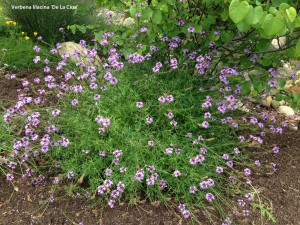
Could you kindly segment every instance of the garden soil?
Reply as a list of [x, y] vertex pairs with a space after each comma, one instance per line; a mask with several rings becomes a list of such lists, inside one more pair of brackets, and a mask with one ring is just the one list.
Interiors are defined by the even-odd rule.
[[[47, 224], [55, 225], [78, 224], [81, 222], [85, 225], [94, 225], [98, 224], [109, 225], [167, 225], [190, 224], [190, 221], [182, 220], [177, 211], [176, 206], [168, 208], [162, 205], [154, 206], [146, 202], [136, 206], [120, 205], [112, 209], [107, 207], [101, 208], [96, 206], [92, 207], [90, 203], [83, 197], [68, 197], [62, 189], [53, 203], [48, 203], [49, 196], [51, 195], [51, 191], [47, 182], [43, 185], [36, 187], [24, 182], [14, 184], [15, 186], [1, 178], [0, 181], [0, 225], [28, 225], [32, 224], [49, 225]], [[280, 147], [280, 153], [276, 155], [272, 154], [261, 154], [265, 148], [252, 148], [253, 154], [259, 153], [259, 158], [264, 166], [272, 162], [276, 164], [277, 171], [274, 173], [267, 172], [254, 175], [252, 185], [260, 189], [260, 201], [273, 208], [272, 214], [278, 219], [275, 224], [265, 216], [262, 224], [260, 220], [260, 210], [255, 211], [247, 220], [241, 220], [238, 224], [254, 225], [267, 224], [290, 225], [300, 225], [300, 132], [286, 129], [283, 134], [269, 135], [265, 138], [265, 145], [272, 146], [276, 145]], [[16, 88], [21, 88], [21, 80], [9, 80], [1, 78], [0, 81], [0, 100], [3, 106], [7, 106], [17, 98]], [[16, 76], [26, 78], [30, 80], [35, 75], [31, 72], [23, 71]], [[200, 217], [198, 223], [204, 225], [209, 224], [204, 218]]]

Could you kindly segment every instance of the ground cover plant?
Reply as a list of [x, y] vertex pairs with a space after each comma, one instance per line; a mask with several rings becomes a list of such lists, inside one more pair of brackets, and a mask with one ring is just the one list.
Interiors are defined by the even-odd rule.
[[[48, 55], [40, 56], [40, 44], [35, 45], [32, 50], [36, 55], [33, 59], [34, 64], [42, 65], [44, 75], [23, 81], [16, 104], [7, 109], [0, 124], [5, 132], [1, 132], [0, 167], [7, 180], [12, 182], [16, 179], [30, 179], [35, 186], [41, 184], [47, 175], [52, 181], [54, 190], [59, 183], [66, 182], [65, 187], [69, 194], [85, 195], [95, 200], [105, 202], [112, 208], [118, 203], [126, 200], [135, 204], [145, 198], [155, 204], [163, 203], [167, 205], [171, 198], [178, 204], [178, 210], [184, 218], [192, 217], [195, 221], [197, 209], [201, 209], [210, 221], [219, 221], [222, 225], [234, 223], [238, 217], [247, 217], [252, 210], [251, 206], [258, 198], [256, 189], [251, 186], [251, 176], [256, 167], [261, 165], [259, 160], [253, 162], [249, 160], [249, 144], [261, 144], [266, 132], [282, 133], [282, 127], [288, 126], [288, 121], [284, 121], [279, 125], [266, 126], [263, 122], [251, 115], [245, 115], [238, 111], [239, 103], [245, 101], [250, 88], [244, 77], [243, 69], [236, 61], [220, 67], [223, 56], [215, 42], [208, 39], [211, 35], [217, 41], [224, 31], [196, 32], [193, 26], [183, 26], [186, 21], [181, 20], [176, 23], [185, 31], [174, 36], [148, 33], [148, 27], [139, 21], [144, 12], [133, 11], [137, 24], [137, 28], [127, 30], [123, 38], [120, 33], [104, 32], [98, 33], [93, 41], [95, 45], [87, 45], [88, 40], [79, 41], [85, 52], [75, 51], [71, 54], [67, 53], [57, 54], [62, 45], [58, 43], [49, 51], [49, 55], [56, 55], [60, 61], [51, 66]], [[257, 94], [267, 94], [277, 81], [277, 73], [271, 68], [256, 87]], [[71, 58], [77, 58], [83, 54], [89, 61], [73, 63]], [[281, 151], [277, 145], [265, 150], [277, 154]], [[99, 55], [101, 59], [102, 65], [97, 67], [92, 64]], [[254, 64], [252, 56], [246, 52], [245, 59]], [[15, 75], [10, 73], [5, 75], [5, 79], [16, 79]], [[147, 43], [147, 34], [154, 36], [152, 41]], [[48, 201], [56, 201], [54, 192]], [[264, 114], [263, 119], [277, 120]], [[200, 49], [195, 39], [204, 44]]]

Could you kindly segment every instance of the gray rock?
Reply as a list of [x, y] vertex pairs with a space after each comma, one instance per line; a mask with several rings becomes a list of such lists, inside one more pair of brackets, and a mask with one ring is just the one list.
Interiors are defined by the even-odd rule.
[[[65, 42], [60, 45], [62, 46], [58, 51], [59, 54], [68, 53], [70, 57], [69, 59], [75, 63], [82, 62], [88, 65], [92, 65], [97, 67], [101, 66], [101, 61], [99, 57], [100, 56], [96, 56], [93, 62], [92, 59], [88, 57], [87, 56], [87, 49], [82, 47], [80, 44], [73, 42]], [[80, 52], [80, 55], [77, 59], [74, 55], [75, 50]]]
[[271, 44], [273, 48], [278, 49], [284, 45], [285, 45], [287, 40], [286, 36], [281, 36], [283, 37], [279, 37], [277, 40], [277, 38], [272, 40]]
[[280, 103], [278, 101], [274, 100], [271, 102], [271, 107], [275, 109], [278, 109], [280, 105]]
[[277, 110], [278, 112], [287, 116], [295, 115], [295, 113], [293, 109], [291, 107], [287, 106], [279, 106]]

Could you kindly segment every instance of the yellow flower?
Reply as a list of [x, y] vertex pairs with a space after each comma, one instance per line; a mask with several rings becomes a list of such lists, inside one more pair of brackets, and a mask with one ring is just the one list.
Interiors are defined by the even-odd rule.
[[26, 41], [30, 39], [28, 36], [25, 36], [25, 39]]
[[38, 32], [34, 32], [34, 34], [33, 32], [34, 36], [37, 36]]
[[15, 22], [13, 22], [13, 24], [15, 27], [17, 23]]
[[26, 34], [24, 33], [26, 32], [21, 32], [22, 35]]
[[6, 21], [5, 23], [8, 25], [10, 25], [12, 21]]

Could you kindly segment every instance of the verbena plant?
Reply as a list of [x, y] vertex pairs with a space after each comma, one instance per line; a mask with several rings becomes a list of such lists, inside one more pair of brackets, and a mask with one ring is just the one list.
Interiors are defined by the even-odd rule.
[[[249, 121], [254, 130], [263, 130], [263, 125], [255, 118], [245, 119], [236, 109], [237, 100], [241, 97], [240, 86], [233, 81], [243, 78], [236, 68], [222, 68], [220, 77], [201, 75], [194, 71], [195, 66], [200, 64], [208, 70], [216, 52], [212, 51], [206, 55], [200, 55], [195, 51], [191, 57], [182, 44], [183, 54], [173, 55], [171, 59], [163, 57], [165, 51], [157, 52], [153, 46], [153, 54], [141, 55], [137, 53], [128, 55], [126, 62], [108, 40], [114, 34], [105, 33], [101, 42], [105, 48], [102, 52], [103, 68], [98, 68], [79, 62], [76, 67], [68, 68], [67, 63], [70, 59], [70, 54], [63, 53], [57, 67], [51, 68], [46, 65], [44, 69], [45, 75], [43, 79], [37, 78], [30, 82], [23, 82], [24, 91], [16, 105], [8, 109], [4, 117], [13, 133], [18, 134], [12, 142], [7, 142], [1, 147], [2, 163], [1, 169], [9, 181], [13, 181], [18, 172], [17, 168], [24, 168], [21, 173], [22, 179], [32, 179], [32, 185], [39, 185], [44, 179], [42, 167], [46, 166], [51, 168], [51, 178], [55, 185], [67, 179], [71, 184], [68, 188], [69, 193], [87, 192], [90, 197], [107, 202], [111, 208], [119, 201], [129, 200], [133, 204], [145, 198], [156, 204], [160, 202], [168, 204], [170, 197], [179, 203], [179, 210], [185, 218], [194, 217], [194, 209], [199, 208], [205, 211], [210, 217], [214, 215], [225, 221], [233, 220], [233, 215], [242, 214], [247, 217], [250, 212], [249, 206], [256, 197], [250, 188], [244, 189], [240, 186], [251, 177], [253, 164], [247, 160], [245, 147], [248, 142], [262, 142], [263, 132], [258, 136], [254, 133], [244, 136], [239, 133], [246, 128]], [[52, 70], [64, 70], [64, 78], [55, 76]], [[87, 58], [92, 59], [96, 56], [94, 49], [87, 51]], [[57, 54], [60, 44], [50, 50], [52, 54]], [[37, 162], [37, 166], [29, 166], [32, 160]], [[237, 204], [229, 196], [237, 196]], [[81, 45], [86, 48], [85, 41], [81, 41]], [[51, 102], [56, 104], [46, 108]], [[14, 78], [7, 75], [8, 80]], [[8, 148], [13, 144], [13, 149]]]

